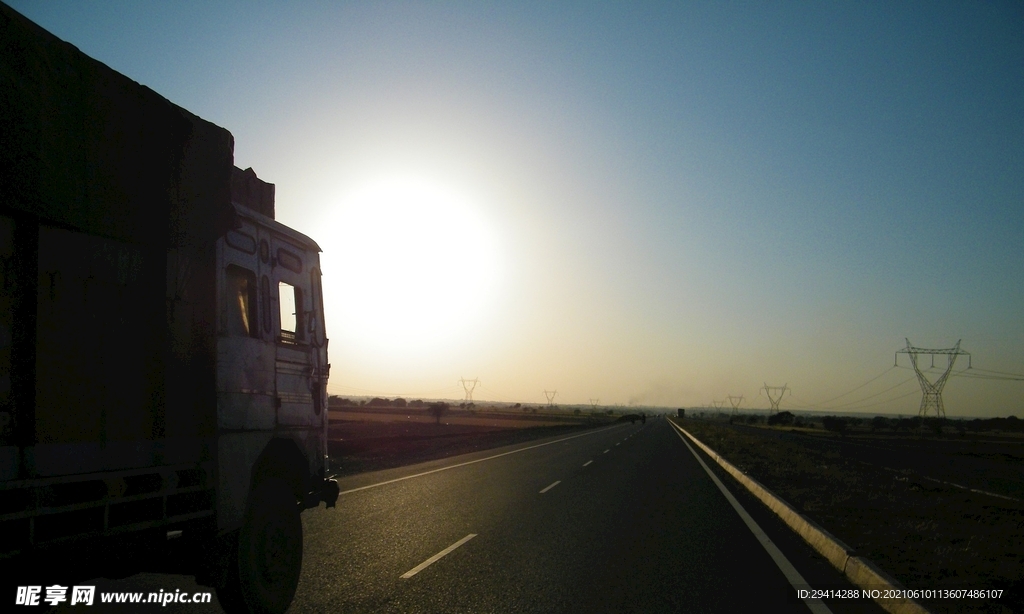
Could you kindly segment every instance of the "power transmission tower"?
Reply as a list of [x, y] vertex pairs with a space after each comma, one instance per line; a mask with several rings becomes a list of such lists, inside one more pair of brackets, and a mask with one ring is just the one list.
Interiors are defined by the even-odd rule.
[[743, 399], [743, 395], [736, 397], [732, 395], [728, 395], [727, 398], [732, 406], [734, 415], [738, 413], [738, 409]]
[[712, 406], [716, 409], [721, 409], [723, 406], [725, 402], [724, 400], [720, 401], [718, 401], [712, 400]]
[[[770, 408], [769, 415], [779, 411], [779, 405], [783, 397], [787, 391], [792, 392], [788, 387], [788, 383], [781, 387], [773, 386], [768, 386], [766, 382], [763, 389], [769, 400], [771, 406]], [[778, 394], [778, 398], [773, 397], [776, 392]]]
[[[945, 414], [942, 396], [942, 390], [954, 366], [957, 356], [964, 355], [968, 356], [970, 370], [971, 364], [970, 353], [960, 350], [960, 339], [953, 348], [943, 349], [927, 349], [914, 347], [906, 338], [907, 347], [898, 351], [894, 357], [894, 366], [898, 358], [898, 354], [903, 353], [909, 355], [914, 370], [918, 378], [923, 394], [918, 416], [925, 416], [930, 408], [934, 408], [937, 417], [945, 418]], [[931, 356], [931, 366], [934, 367], [935, 355], [947, 355], [947, 366], [943, 374], [934, 382], [930, 382], [920, 369], [918, 363], [919, 354], [926, 354]]]
[[592, 406], [592, 408], [595, 412], [599, 402], [599, 399], [590, 398], [589, 401]]
[[548, 403], [548, 407], [554, 407], [554, 399], [557, 394], [557, 390], [551, 391], [545, 390], [544, 393], [547, 399]]
[[465, 402], [470, 404], [473, 400], [473, 392], [475, 388], [479, 383], [479, 379], [475, 378], [471, 380], [468, 380], [464, 378], [460, 378], [459, 382], [463, 387], [465, 391]]

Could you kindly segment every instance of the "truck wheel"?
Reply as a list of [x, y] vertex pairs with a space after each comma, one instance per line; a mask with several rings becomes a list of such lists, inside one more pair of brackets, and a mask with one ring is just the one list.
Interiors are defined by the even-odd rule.
[[237, 558], [230, 567], [226, 586], [217, 592], [219, 598], [227, 611], [244, 611], [262, 614], [280, 614], [286, 611], [294, 596], [300, 575], [302, 556], [302, 527], [295, 496], [285, 482], [279, 479], [268, 479], [261, 483], [252, 494], [243, 526], [238, 536]]

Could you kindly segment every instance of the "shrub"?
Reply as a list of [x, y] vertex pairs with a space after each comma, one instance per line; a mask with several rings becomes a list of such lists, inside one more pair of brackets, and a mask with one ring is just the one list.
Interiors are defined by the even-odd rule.
[[794, 423], [795, 417], [790, 411], [782, 411], [768, 417], [767, 422], [768, 425], [791, 425]]
[[448, 403], [444, 402], [436, 402], [431, 404], [428, 408], [429, 412], [436, 418], [437, 424], [439, 424], [441, 418], [449, 409]]
[[845, 418], [832, 416], [827, 416], [822, 418], [822, 423], [825, 430], [836, 432], [842, 434], [847, 430], [848, 422]]
[[925, 421], [926, 426], [936, 434], [943, 434], [943, 424], [944, 420], [941, 418], [930, 418]]

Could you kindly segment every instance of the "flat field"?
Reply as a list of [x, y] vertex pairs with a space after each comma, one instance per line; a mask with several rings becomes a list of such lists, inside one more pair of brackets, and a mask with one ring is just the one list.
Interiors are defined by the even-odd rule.
[[518, 414], [510, 412], [453, 411], [441, 417], [440, 423], [424, 410], [391, 408], [373, 409], [358, 408], [349, 410], [329, 410], [328, 448], [334, 475], [347, 475], [400, 466], [507, 445], [609, 423], [612, 419], [603, 417], [581, 417], [553, 414]]
[[[961, 588], [998, 588], [1006, 591], [1002, 604], [949, 600], [919, 600], [932, 612], [1024, 612], [1024, 440], [1019, 434], [993, 433], [964, 435], [850, 433], [842, 436], [818, 430], [731, 425], [726, 421], [685, 419], [678, 424], [811, 519], [912, 589]], [[732, 486], [742, 488], [729, 476]]]

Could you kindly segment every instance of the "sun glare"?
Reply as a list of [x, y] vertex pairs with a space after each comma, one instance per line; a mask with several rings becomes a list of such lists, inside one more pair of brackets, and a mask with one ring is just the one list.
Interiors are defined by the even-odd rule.
[[370, 348], [386, 352], [425, 349], [439, 343], [450, 343], [460, 330], [479, 321], [491, 301], [499, 273], [497, 239], [474, 202], [452, 190], [413, 178], [385, 178], [369, 183], [343, 199], [322, 245], [325, 275], [337, 320], [331, 322], [332, 329]]

